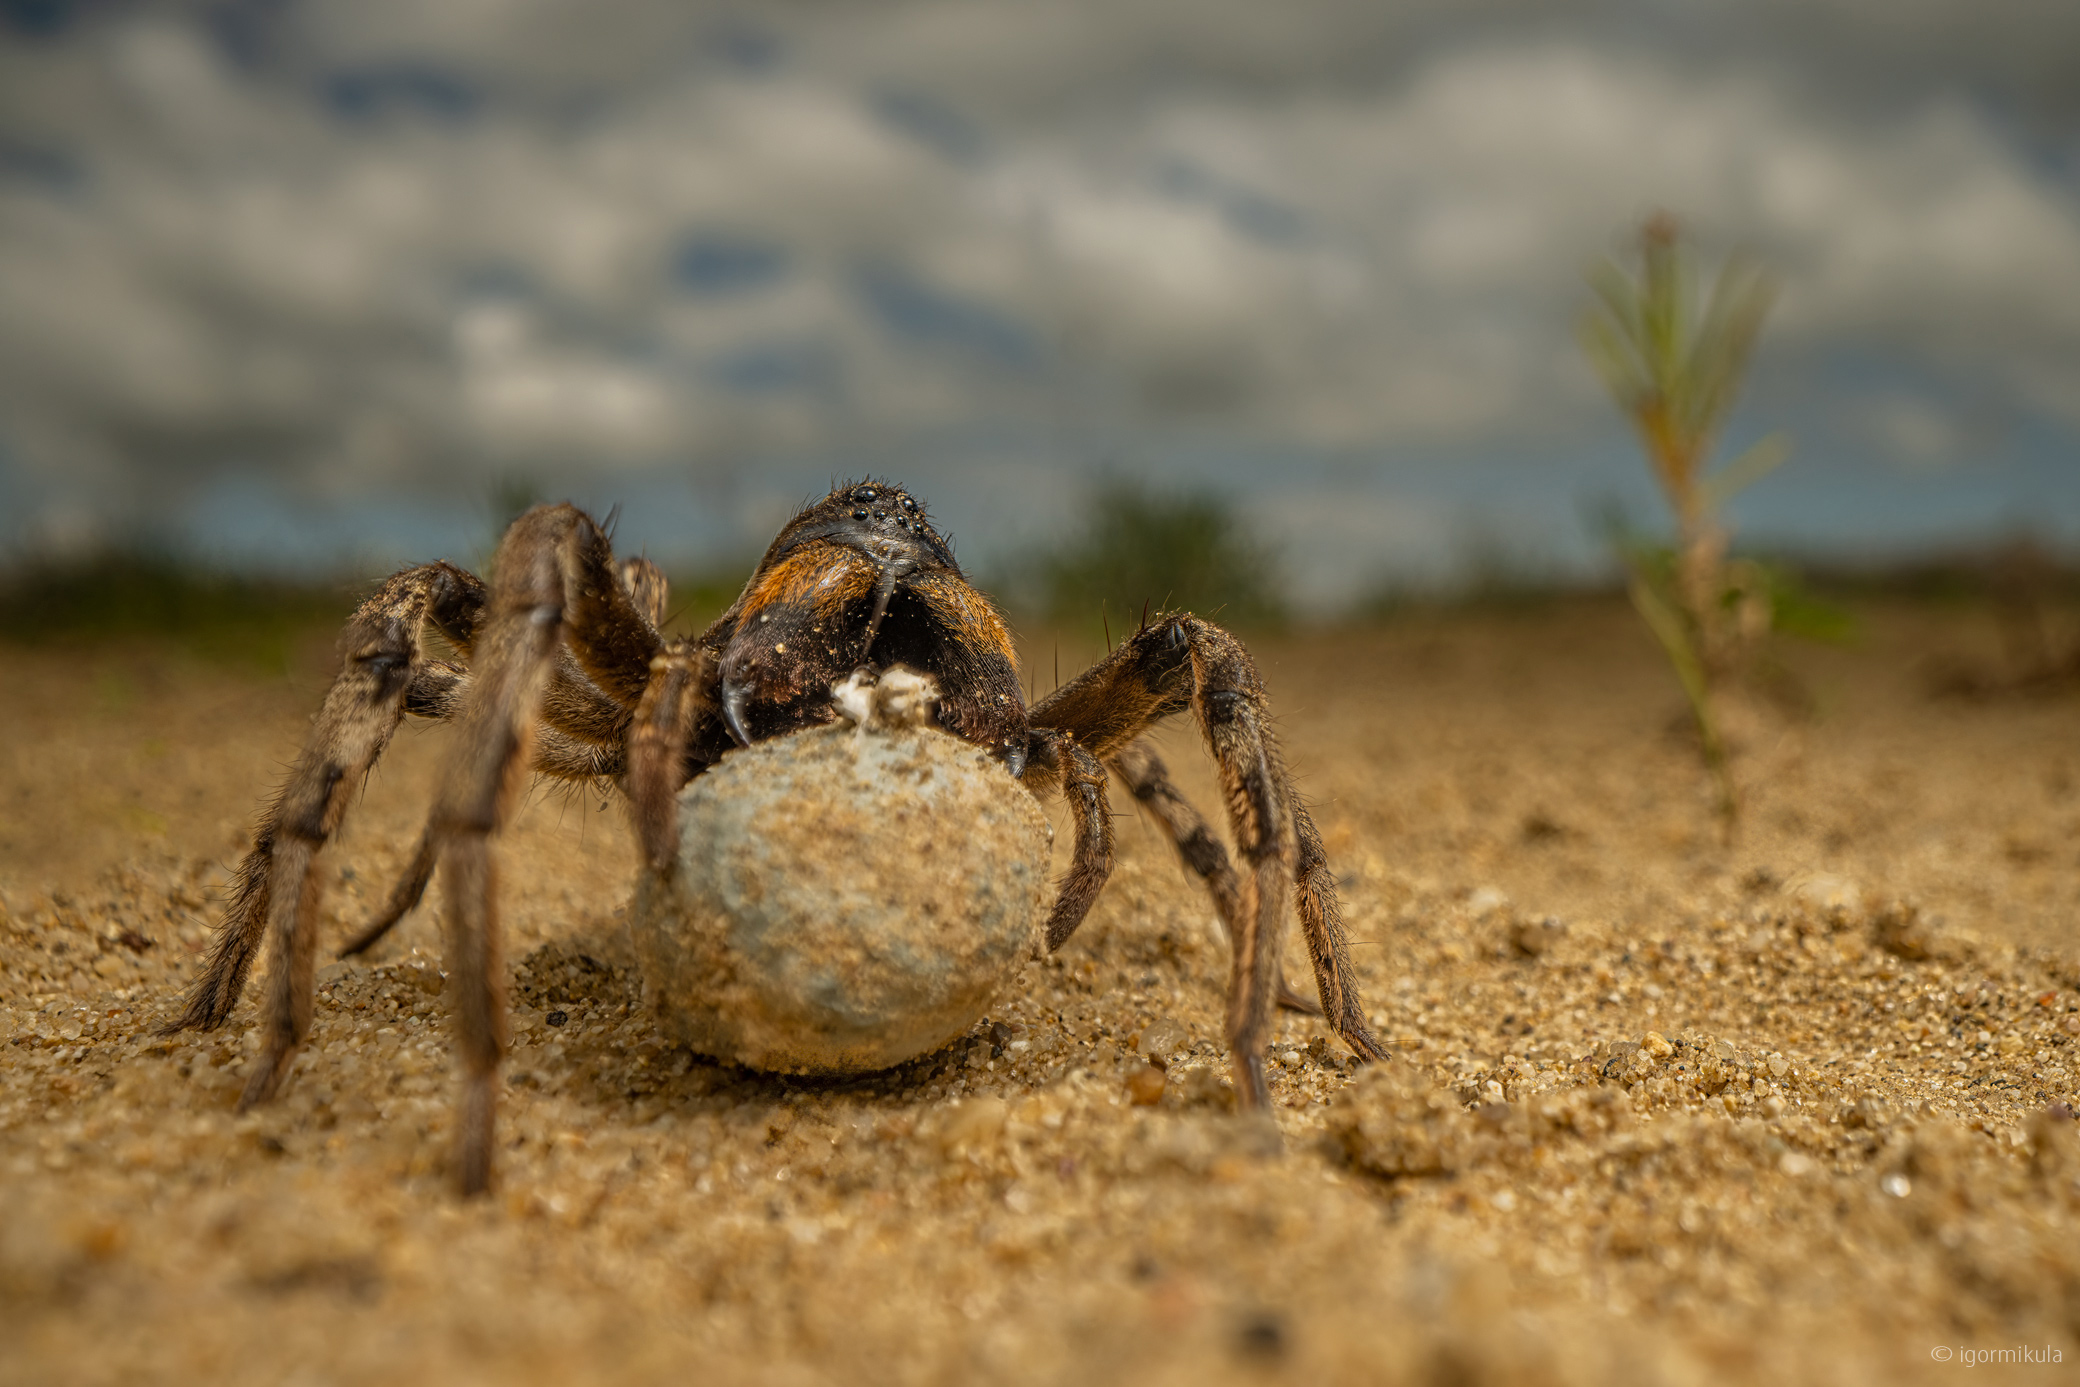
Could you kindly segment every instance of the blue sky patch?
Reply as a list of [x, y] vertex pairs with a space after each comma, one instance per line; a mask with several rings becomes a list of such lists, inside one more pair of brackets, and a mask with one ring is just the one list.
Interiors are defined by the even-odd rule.
[[871, 100], [871, 109], [883, 124], [953, 162], [969, 163], [981, 158], [986, 151], [985, 141], [978, 127], [950, 106], [924, 93], [905, 89], [888, 89], [876, 93]]
[[675, 278], [686, 288], [700, 294], [723, 295], [765, 288], [784, 277], [789, 267], [789, 257], [784, 247], [769, 240], [728, 232], [698, 230], [682, 239], [671, 263]]
[[798, 393], [825, 394], [835, 386], [838, 374], [836, 354], [825, 345], [809, 342], [771, 342], [748, 345], [723, 354], [708, 371], [709, 378], [724, 388], [747, 395], [768, 395]]
[[1027, 326], [1009, 314], [983, 302], [926, 282], [905, 269], [889, 265], [871, 265], [858, 270], [855, 280], [859, 294], [877, 321], [892, 335], [913, 345], [940, 349], [1002, 368], [1029, 370], [1039, 365], [1041, 353], [1037, 339]]
[[400, 63], [371, 65], [338, 71], [325, 78], [322, 89], [325, 106], [339, 118], [359, 122], [392, 116], [423, 117], [456, 123], [475, 114], [482, 104], [482, 93], [463, 75], [432, 65]]

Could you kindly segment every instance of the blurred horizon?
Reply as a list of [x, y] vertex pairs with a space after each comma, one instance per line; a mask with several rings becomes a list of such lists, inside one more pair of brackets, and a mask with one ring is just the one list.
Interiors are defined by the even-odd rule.
[[1659, 208], [1680, 218], [1704, 268], [1742, 248], [1770, 267], [1782, 289], [1721, 455], [1782, 429], [1795, 454], [1732, 508], [1743, 546], [1849, 567], [1991, 548], [2019, 534], [2062, 556], [2080, 549], [2080, 15], [2021, 0], [1613, 0], [1580, 4], [1196, 0], [735, 5], [507, 0], [433, 7], [390, 0], [0, 0], [0, 566], [136, 549], [230, 571], [319, 577], [431, 558], [482, 559], [503, 498], [524, 494], [619, 510], [619, 543], [682, 570], [710, 571], [754, 554], [793, 508], [844, 475], [889, 475], [925, 496], [985, 578], [1088, 531], [1090, 502], [1124, 479], [1163, 495], [1219, 497], [1282, 564], [1299, 611], [1342, 611], [1383, 589], [1461, 585], [1490, 570], [1579, 584], [1613, 572], [1596, 517], [1660, 528], [1664, 511], [1630, 434], [1575, 345], [1586, 270]]

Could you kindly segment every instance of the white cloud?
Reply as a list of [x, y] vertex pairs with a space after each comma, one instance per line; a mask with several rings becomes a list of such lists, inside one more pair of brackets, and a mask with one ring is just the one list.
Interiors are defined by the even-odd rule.
[[[1051, 435], [1072, 451], [1183, 429], [1355, 454], [1581, 440], [1610, 421], [1571, 340], [1585, 263], [1652, 207], [1679, 211], [1709, 247], [1749, 244], [1781, 271], [1784, 293], [1764, 351], [1816, 362], [1848, 350], [1891, 355], [1980, 399], [2080, 426], [2080, 200], [2006, 129], [1945, 95], [1886, 106], [1883, 120], [1828, 104], [1781, 62], [1706, 61], [1539, 27], [1468, 28], [1519, 9], [1319, 3], [1306, 21], [1274, 21], [1256, 4], [914, 4], [742, 17], [650, 2], [584, 15], [548, 0], [479, 0], [434, 6], [360, 0], [292, 7], [267, 51], [244, 66], [165, 11], [112, 20], [41, 50], [0, 47], [0, 137], [55, 158], [52, 177], [0, 177], [0, 439], [52, 511], [145, 514], [227, 469], [267, 468], [314, 496], [416, 486], [469, 494], [515, 466], [575, 477], [667, 465], [741, 471], [776, 457], [901, 454], [908, 440], [968, 428]], [[1901, 458], [1943, 453], [1935, 407], [1901, 397], [1850, 424]], [[684, 282], [674, 268], [697, 233], [750, 249], [743, 281]], [[328, 107], [339, 73], [402, 74], [396, 106]], [[1927, 15], [1886, 42], [1941, 44]]]
[[1915, 471], [1934, 470], [1961, 462], [1968, 443], [1967, 431], [1951, 412], [1919, 396], [1888, 392], [1853, 402], [1851, 418], [1860, 426], [1858, 430], [1892, 457]]

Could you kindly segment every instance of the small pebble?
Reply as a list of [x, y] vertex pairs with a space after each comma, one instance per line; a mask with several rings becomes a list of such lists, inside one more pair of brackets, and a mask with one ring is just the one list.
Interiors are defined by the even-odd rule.
[[1245, 1357], [1268, 1361], [1283, 1358], [1286, 1346], [1286, 1338], [1282, 1322], [1276, 1315], [1266, 1313], [1247, 1317], [1238, 1331], [1238, 1348]]
[[940, 1147], [949, 1154], [977, 1150], [995, 1141], [1006, 1125], [1009, 1114], [1009, 1104], [999, 1097], [984, 1097], [970, 1100], [951, 1110], [940, 1133]]
[[1136, 1047], [1137, 1053], [1157, 1064], [1162, 1064], [1188, 1044], [1189, 1035], [1184, 1025], [1167, 1018], [1159, 1018], [1144, 1028]]
[[1165, 1071], [1154, 1064], [1146, 1064], [1130, 1072], [1124, 1084], [1131, 1102], [1137, 1106], [1154, 1106], [1161, 1100], [1168, 1081]]

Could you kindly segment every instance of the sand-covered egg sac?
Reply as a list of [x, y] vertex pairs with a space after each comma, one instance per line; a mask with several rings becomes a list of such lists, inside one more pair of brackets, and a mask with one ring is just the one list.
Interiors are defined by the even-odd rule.
[[933, 727], [876, 723], [862, 727], [844, 721], [740, 749], [688, 784], [679, 797], [681, 843], [674, 873], [643, 872], [630, 919], [647, 995], [663, 1032], [699, 1053], [774, 1072], [853, 1073], [888, 1068], [947, 1044], [978, 1020], [1037, 940], [1048, 901], [1052, 826], [1032, 795], [985, 750]]

